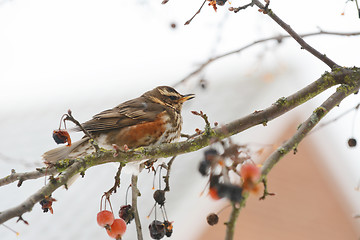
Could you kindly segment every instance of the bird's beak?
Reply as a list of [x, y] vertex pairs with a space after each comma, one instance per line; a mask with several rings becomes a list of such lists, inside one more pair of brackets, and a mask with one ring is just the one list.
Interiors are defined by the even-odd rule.
[[194, 98], [195, 96], [195, 94], [186, 94], [188, 95], [184, 95], [178, 100], [182, 103], [186, 101]]

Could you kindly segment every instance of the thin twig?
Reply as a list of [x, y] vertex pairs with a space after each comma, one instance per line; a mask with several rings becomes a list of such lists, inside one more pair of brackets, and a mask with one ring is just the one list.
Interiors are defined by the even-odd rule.
[[[239, 53], [249, 48], [261, 43], [268, 41], [274, 41], [274, 40], [280, 43], [281, 43], [283, 39], [289, 38], [293, 36], [290, 35], [279, 35], [271, 37], [260, 39], [251, 43], [248, 44], [238, 49], [224, 53], [214, 57], [210, 58], [199, 66], [197, 69], [190, 73], [174, 85], [174, 87], [178, 86], [183, 83], [187, 81], [192, 77], [198, 74], [204, 70], [209, 64], [217, 60], [234, 54]], [[302, 38], [319, 35], [326, 35], [347, 36], [356, 36], [360, 35], [360, 32], [355, 32], [343, 33], [327, 31], [319, 30], [321, 31], [311, 33], [303, 34], [300, 35], [301, 39]]]
[[190, 22], [194, 19], [197, 14], [199, 14], [204, 5], [207, 0], [204, 0], [203, 4], [201, 6], [197, 12], [192, 16], [194, 17], [192, 17], [187, 21], [186, 21], [184, 25], [186, 25], [190, 24]]
[[100, 150], [99, 146], [98, 145], [94, 140], [94, 139], [91, 134], [91, 133], [86, 130], [80, 123], [80, 122], [75, 119], [72, 115], [72, 113], [70, 109], [69, 108], [67, 115], [66, 113], [66, 118], [63, 120], [68, 120], [72, 122], [79, 127], [88, 138], [90, 138], [90, 141], [89, 141], [94, 148], [95, 148], [96, 152], [99, 152]]
[[246, 4], [246, 5], [231, 9], [236, 13], [240, 11], [240, 10], [244, 10], [249, 7], [251, 6], [251, 7], [255, 4], [252, 2], [248, 4]]
[[267, 9], [267, 7], [263, 5], [260, 1], [256, 0], [253, 0], [253, 3], [261, 9], [264, 9], [263, 13], [268, 15], [271, 18], [278, 24], [287, 32], [290, 34], [293, 39], [299, 43], [301, 47], [309, 52], [323, 62], [331, 68], [329, 69], [334, 69], [339, 67], [339, 65], [329, 58], [324, 54], [322, 54], [303, 40], [303, 38], [298, 34], [287, 24], [274, 13], [271, 9]]
[[138, 176], [136, 175], [132, 175], [131, 179], [132, 193], [132, 207], [134, 214], [136, 228], [137, 234], [137, 239], [139, 240], [143, 240], [142, 229], [141, 223], [138, 211], [137, 203], [137, 199], [140, 195], [141, 196], [139, 189], [137, 187]]
[[274, 196], [275, 194], [276, 193], [272, 193], [268, 192], [267, 184], [267, 180], [265, 176], [264, 178], [263, 176], [262, 181], [264, 187], [263, 194], [259, 199], [260, 200], [266, 200], [264, 199], [268, 196]]
[[163, 177], [164, 181], [166, 185], [164, 189], [164, 191], [170, 191], [170, 185], [169, 181], [170, 175], [171, 167], [176, 157], [176, 156], [177, 155], [173, 156], [167, 164], [167, 169], [166, 167], [167, 172], [166, 176]]
[[116, 174], [114, 178], [114, 183], [113, 187], [112, 187], [106, 192], [105, 193], [106, 198], [109, 199], [110, 196], [114, 193], [116, 193], [118, 187], [119, 189], [120, 185], [120, 176], [122, 168], [122, 164], [120, 163]]

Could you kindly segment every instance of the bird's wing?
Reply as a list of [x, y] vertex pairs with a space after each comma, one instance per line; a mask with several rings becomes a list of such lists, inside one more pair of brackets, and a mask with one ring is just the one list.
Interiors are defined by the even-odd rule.
[[150, 101], [141, 97], [136, 99], [130, 100], [119, 105], [114, 108], [101, 112], [97, 114], [90, 120], [82, 124], [85, 129], [91, 132], [97, 132], [110, 130], [117, 129], [137, 124], [142, 122], [149, 121], [155, 121], [157, 114], [158, 114], [166, 110], [163, 106]]

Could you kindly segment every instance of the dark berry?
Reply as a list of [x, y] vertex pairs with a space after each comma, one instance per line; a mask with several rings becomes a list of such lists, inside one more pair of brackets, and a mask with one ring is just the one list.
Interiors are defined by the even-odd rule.
[[348, 146], [351, 147], [355, 147], [357, 144], [357, 142], [355, 138], [350, 138], [348, 141]]
[[242, 198], [242, 188], [236, 185], [220, 183], [217, 186], [217, 193], [220, 198], [224, 198], [225, 197], [229, 199], [230, 201], [235, 202], [240, 202]]
[[156, 202], [157, 203], [161, 206], [163, 206], [165, 202], [165, 191], [163, 190], [156, 190], [153, 195], [153, 197]]
[[200, 85], [202, 89], [206, 89], [207, 85], [207, 81], [203, 79], [200, 80]]
[[157, 220], [154, 220], [149, 226], [150, 235], [152, 239], [161, 239], [165, 236], [166, 232], [165, 227], [163, 223]]
[[49, 203], [49, 201], [45, 199], [44, 199], [40, 201], [40, 204], [42, 207], [43, 212], [48, 212], [49, 208], [48, 209]]
[[212, 213], [207, 216], [207, 220], [208, 224], [212, 226], [218, 223], [219, 219], [218, 215], [214, 213]]
[[222, 6], [225, 4], [227, 0], [216, 0], [216, 4]]
[[210, 161], [204, 160], [202, 160], [199, 165], [199, 168], [198, 169], [202, 176], [208, 176], [209, 174], [210, 167], [211, 165]]
[[123, 219], [126, 223], [127, 224], [128, 224], [133, 220], [135, 216], [134, 217], [134, 213], [132, 209], [132, 207], [129, 203], [129, 205], [125, 205], [121, 206], [120, 210], [119, 211], [119, 217]]
[[219, 182], [220, 176], [218, 175], [212, 175], [210, 178], [210, 188], [212, 188], [219, 184]]
[[165, 234], [167, 237], [171, 237], [171, 236], [173, 232], [173, 227], [172, 222], [166, 221], [164, 221], [163, 224], [165, 228]]
[[235, 185], [231, 185], [230, 189], [229, 187], [228, 199], [233, 202], [239, 202], [241, 201], [243, 197], [242, 194], [242, 190], [244, 190], [240, 187]]
[[42, 207], [43, 212], [48, 212], [49, 210], [51, 214], [53, 214], [53, 210], [52, 205], [53, 202], [57, 200], [55, 199], [50, 196], [45, 196], [45, 198], [44, 199], [40, 201], [40, 203]]

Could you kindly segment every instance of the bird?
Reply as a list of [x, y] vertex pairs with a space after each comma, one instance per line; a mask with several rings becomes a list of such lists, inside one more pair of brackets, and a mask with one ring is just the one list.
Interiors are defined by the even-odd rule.
[[[145, 146], [155, 145], [163, 143], [169, 143], [179, 138], [181, 134], [182, 124], [183, 120], [181, 114], [183, 103], [195, 97], [194, 93], [183, 95], [177, 92], [174, 88], [167, 86], [159, 86], [146, 92], [139, 97], [124, 102], [111, 109], [103, 111], [95, 115], [89, 120], [80, 125], [91, 134], [94, 141], [101, 147], [107, 149], [111, 149], [116, 146], [123, 150], [126, 145], [130, 149]], [[91, 153], [93, 150], [89, 137], [85, 136], [81, 139], [73, 143], [69, 146], [64, 146], [53, 149], [44, 153], [42, 156], [46, 164], [54, 164], [64, 159], [81, 157]], [[79, 127], [75, 131], [81, 131]]]

